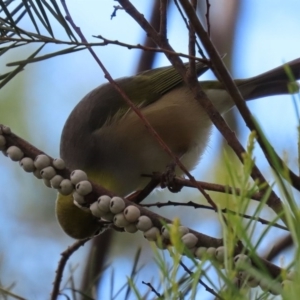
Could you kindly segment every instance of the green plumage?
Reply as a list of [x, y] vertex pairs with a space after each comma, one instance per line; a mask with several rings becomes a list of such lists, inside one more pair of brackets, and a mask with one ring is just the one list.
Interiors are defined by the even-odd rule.
[[[155, 171], [164, 172], [166, 167], [171, 161], [169, 156], [149, 133], [141, 120], [128, 106], [122, 97], [111, 84], [106, 83], [93, 90], [82, 99], [74, 109], [67, 120], [62, 133], [60, 149], [62, 157], [70, 170], [79, 169], [86, 171], [90, 179], [121, 196], [126, 195], [145, 186], [148, 181], [141, 174], [150, 174]], [[192, 170], [198, 162], [207, 145], [211, 133], [212, 123], [199, 102], [195, 100], [191, 91], [183, 82], [182, 78], [173, 67], [169, 66], [144, 72], [132, 77], [117, 79], [116, 81], [135, 105], [139, 107], [144, 116], [175, 155], [180, 158], [182, 162], [188, 170]], [[235, 81], [243, 96], [246, 101], [261, 97], [289, 93], [290, 81], [285, 70], [282, 66], [255, 77]], [[57, 214], [61, 225], [68, 234], [77, 237], [85, 237], [80, 221], [86, 223], [87, 213], [81, 215], [80, 209], [75, 211], [65, 206], [73, 206], [72, 195], [65, 197], [59, 197], [57, 201]], [[235, 105], [222, 84], [217, 81], [200, 81], [201, 86], [218, 111], [223, 114]], [[287, 64], [297, 80], [300, 78], [300, 58]], [[86, 236], [91, 235], [97, 228], [98, 224], [93, 221], [90, 225], [90, 230], [86, 230]], [[197, 63], [197, 74], [201, 75], [207, 70], [207, 66]], [[294, 84], [293, 92], [298, 91], [298, 85]], [[64, 215], [72, 214], [71, 219], [65, 219]], [[177, 170], [178, 176], [183, 173]]]

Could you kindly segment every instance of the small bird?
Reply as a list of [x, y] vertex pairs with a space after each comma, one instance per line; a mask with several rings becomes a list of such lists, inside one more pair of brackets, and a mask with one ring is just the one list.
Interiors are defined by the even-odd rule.
[[[167, 165], [173, 161], [149, 133], [139, 117], [128, 106], [122, 97], [110, 83], [106, 83], [93, 90], [80, 101], [71, 113], [66, 122], [61, 136], [60, 153], [70, 170], [79, 169], [84, 170], [93, 181], [121, 196], [143, 188], [149, 182], [140, 174], [151, 174], [155, 172], [164, 172]], [[197, 165], [208, 142], [212, 128], [212, 122], [198, 101], [194, 99], [193, 94], [173, 66], [169, 66], [146, 71], [131, 77], [122, 78], [115, 80], [118, 84], [140, 110], [156, 131], [176, 156], [180, 157], [182, 162], [189, 171]], [[283, 65], [267, 72], [251, 78], [234, 80], [246, 101], [269, 96], [290, 93], [290, 85], [294, 87], [293, 92], [299, 91], [298, 86], [291, 83]], [[92, 219], [90, 214], [79, 209], [73, 203], [72, 195], [66, 196], [58, 195], [56, 211], [58, 219], [62, 227], [67, 233], [75, 238], [83, 238], [94, 234], [98, 223]], [[234, 103], [221, 82], [217, 81], [200, 81], [200, 85], [219, 112], [223, 114], [233, 107]], [[286, 64], [297, 81], [300, 77], [300, 58]], [[201, 63], [196, 63], [196, 70], [198, 77], [209, 68]], [[66, 219], [66, 214], [72, 217], [72, 221]], [[180, 170], [176, 170], [176, 175], [181, 175]], [[77, 222], [81, 228], [75, 229]], [[91, 222], [95, 227], [86, 224]], [[79, 216], [86, 216], [84, 220]]]

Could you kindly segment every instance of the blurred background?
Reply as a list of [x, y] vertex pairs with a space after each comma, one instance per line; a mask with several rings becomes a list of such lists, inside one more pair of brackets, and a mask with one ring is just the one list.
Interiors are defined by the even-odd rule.
[[[29, 299], [48, 299], [60, 255], [74, 241], [63, 233], [55, 219], [54, 209], [56, 192], [46, 187], [32, 175], [23, 172], [21, 168], [4, 156], [0, 156], [0, 186], [2, 203], [0, 211], [0, 285], [6, 287], [13, 286], [13, 292]], [[0, 123], [10, 126], [14, 132], [53, 157], [59, 157], [60, 135], [65, 121], [73, 108], [84, 95], [105, 81], [101, 70], [87, 50], [68, 55], [64, 55], [29, 65], [0, 91]], [[300, 56], [299, 19], [300, 1], [294, 0], [211, 0], [210, 16], [211, 36], [220, 53], [225, 55], [225, 61], [234, 78], [243, 78], [256, 75]], [[106, 0], [98, 1], [94, 0], [86, 1], [74, 0], [67, 2], [72, 17], [90, 42], [99, 42], [92, 35], [101, 35], [109, 39], [122, 41], [130, 44], [149, 43], [143, 30], [121, 9], [111, 21], [110, 17], [117, 2]], [[249, 107], [279, 155], [286, 158], [290, 167], [297, 172], [297, 120], [294, 103], [291, 96], [280, 96], [261, 99], [249, 103]], [[153, 263], [153, 255], [147, 241], [139, 233], [134, 235], [126, 234], [115, 234], [106, 262], [111, 265], [102, 277], [99, 293], [104, 300], [109, 294], [110, 276], [113, 268], [115, 276], [115, 291], [126, 282], [126, 276], [130, 276], [132, 261], [138, 246], [143, 248], [140, 264], [144, 266], [137, 280], [138, 286], [147, 291], [140, 281], [150, 281], [155, 278], [154, 283], [159, 284], [157, 267]], [[140, 69], [170, 65], [163, 53], [151, 58], [141, 51], [109, 45], [94, 49], [111, 74], [115, 78], [132, 75]], [[210, 143], [199, 165], [193, 173], [198, 180], [220, 183], [227, 183], [226, 172], [223, 162], [226, 146], [219, 132], [214, 130]], [[155, 210], [169, 218], [181, 216], [182, 223], [204, 233], [217, 237], [221, 237], [221, 229], [216, 214], [207, 211], [170, 207], [166, 209]], [[177, 52], [187, 53], [188, 36], [186, 28], [173, 2], [169, 0], [168, 31], [170, 43]], [[70, 269], [78, 268], [73, 273], [80, 289], [80, 282], [90, 248], [91, 241], [73, 255], [65, 272], [64, 284], [70, 276]], [[184, 188], [181, 194], [175, 196], [167, 191], [156, 190], [147, 201], [179, 200], [204, 202], [199, 193]], [[30, 45], [25, 49], [15, 49], [0, 57], [1, 74], [8, 72], [7, 63], [23, 59], [36, 50], [37, 45]], [[237, 133], [242, 145], [246, 145], [249, 131], [234, 109], [227, 117], [227, 121]], [[131, 1], [146, 18], [154, 20], [159, 11], [152, 11], [156, 1], [136, 1]], [[260, 150], [256, 148], [255, 155], [257, 163], [267, 178], [273, 180], [271, 170]], [[271, 230], [261, 247], [261, 253], [265, 253], [274, 242], [285, 234], [280, 231]], [[19, 26], [30, 31], [34, 29], [29, 18], [25, 16]], [[41, 54], [53, 52], [65, 48], [58, 45], [47, 45]], [[199, 14], [205, 23], [205, 0], [199, 2]], [[57, 28], [56, 37], [65, 39], [64, 32]], [[284, 264], [288, 263], [291, 250], [285, 252]], [[199, 293], [202, 299], [212, 299], [211, 294]], [[262, 217], [269, 218], [273, 215], [267, 208]], [[208, 72], [200, 78], [210, 79], [214, 76]], [[216, 199], [221, 196], [212, 194]], [[280, 256], [274, 261], [279, 262]]]

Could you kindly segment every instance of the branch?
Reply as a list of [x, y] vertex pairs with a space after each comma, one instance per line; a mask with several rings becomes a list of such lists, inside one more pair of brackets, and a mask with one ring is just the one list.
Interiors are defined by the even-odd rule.
[[[170, 148], [166, 144], [164, 141], [155, 130], [149, 122], [144, 116], [140, 110], [130, 99], [122, 89], [117, 83], [111, 76], [108, 71], [103, 64], [91, 47], [87, 47], [91, 54], [94, 58], [102, 70], [105, 75], [105, 77], [111, 84], [119, 93], [123, 98], [128, 105], [137, 115], [139, 117], [150, 134], [158, 143], [161, 147], [172, 159], [187, 176], [191, 181], [197, 184], [195, 179], [189, 172], [176, 155], [174, 155]], [[79, 36], [83, 42], [87, 42], [85, 37], [82, 33], [80, 29], [74, 22], [70, 14], [66, 5], [65, 0], [60, 0], [67, 14], [66, 18], [70, 23], [72, 27], [76, 32]], [[211, 198], [200, 186], [196, 186], [203, 195], [211, 206], [217, 210], [217, 207]], [[156, 32], [150, 24], [142, 17], [142, 18], [154, 32]], [[186, 68], [182, 65], [183, 69]], [[161, 39], [160, 35], [158, 38]]]
[[[182, 77], [193, 93], [195, 98], [204, 109], [214, 124], [220, 131], [241, 161], [243, 163], [243, 153], [246, 152], [226, 123], [219, 113], [205, 94], [201, 88], [197, 80], [193, 78], [188, 78], [186, 72], [185, 68], [181, 60], [177, 56], [166, 54], [167, 57]], [[143, 15], [139, 13], [131, 3], [127, 0], [118, 0], [128, 14], [134, 18], [137, 22], [155, 42], [160, 48], [167, 49], [173, 52], [173, 48], [169, 44], [167, 40], [162, 40], [157, 33], [146, 20]], [[283, 214], [283, 207], [280, 199], [271, 189], [271, 193], [267, 203], [277, 214]], [[258, 180], [260, 183], [264, 183], [263, 191], [271, 188], [255, 164], [251, 175], [254, 180]], [[184, 2], [187, 7], [194, 13], [190, 19], [197, 33], [198, 34], [199, 23], [202, 29], [203, 29], [196, 15], [194, 10], [188, 1], [181, 0], [180, 2]], [[285, 223], [286, 221], [284, 215], [282, 218]], [[205, 34], [206, 38], [208, 39], [206, 32]], [[192, 182], [195, 182], [194, 177]], [[182, 4], [184, 8], [186, 7]], [[218, 56], [220, 60], [222, 59]]]
[[[11, 146], [15, 146], [19, 148], [24, 155], [23, 157], [29, 157], [34, 160], [37, 155], [42, 154], [46, 154], [19, 137], [12, 133], [8, 127], [0, 126], [0, 136], [5, 137], [5, 148], [1, 148], [5, 152]], [[133, 203], [123, 198], [125, 205], [124, 211], [129, 206], [136, 206], [139, 210], [141, 216], [146, 216], [151, 220], [153, 227], [157, 228], [158, 232], [162, 232], [162, 228], [164, 224], [172, 224], [172, 221], [146, 209], [139, 205]], [[223, 245], [223, 239], [215, 238], [198, 232], [192, 229], [187, 228], [188, 233], [194, 235], [196, 239], [195, 248], [203, 247], [208, 248], [212, 247], [217, 248]], [[87, 203], [90, 204], [96, 201], [100, 196], [107, 195], [113, 197], [114, 193], [108, 191], [102, 187], [91, 182], [93, 191], [84, 198]], [[273, 278], [277, 278], [281, 273], [281, 268], [263, 259], [256, 257], [255, 258], [259, 265], [265, 266]], [[60, 175], [67, 179], [70, 179], [70, 171], [66, 168], [60, 170], [56, 169], [55, 171]], [[164, 246], [172, 245], [169, 239], [165, 237], [164, 242]], [[237, 245], [234, 251], [235, 255], [239, 254], [241, 250]], [[120, 228], [112, 226], [111, 228], [120, 231]], [[53, 158], [47, 155], [50, 159], [53, 166]], [[66, 265], [64, 259], [61, 265]], [[57, 283], [54, 288], [57, 292]], [[60, 274], [58, 278], [62, 278]]]
[[66, 264], [68, 260], [75, 251], [76, 251], [88, 241], [90, 240], [90, 238], [86, 238], [86, 239], [75, 242], [72, 246], [68, 247], [65, 251], [61, 253], [61, 257], [62, 256], [57, 269], [55, 279], [53, 285], [53, 289], [51, 295], [51, 300], [56, 300], [59, 295], [60, 291], [60, 285], [62, 278], [64, 269]]

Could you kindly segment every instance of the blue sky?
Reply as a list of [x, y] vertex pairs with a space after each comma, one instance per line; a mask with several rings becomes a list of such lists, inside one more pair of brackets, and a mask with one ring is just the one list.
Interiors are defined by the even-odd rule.
[[[63, 234], [53, 217], [55, 192], [44, 187], [42, 183], [21, 170], [19, 165], [0, 155], [0, 188], [4, 202], [0, 211], [0, 271], [2, 284], [6, 286], [16, 281], [15, 292], [31, 299], [43, 299], [49, 294], [60, 253], [73, 241]], [[0, 102], [0, 122], [12, 127], [14, 132], [27, 138], [37, 147], [55, 157], [59, 157], [59, 143], [61, 130], [68, 115], [79, 100], [92, 89], [105, 81], [101, 70], [89, 53], [85, 51], [59, 57], [31, 65], [1, 91]], [[236, 39], [234, 45], [234, 56], [233, 77], [243, 78], [256, 75], [300, 56], [299, 19], [300, 2], [296, 0], [243, 0], [238, 21]], [[108, 38], [135, 44], [142, 41], [144, 35], [137, 24], [124, 11], [119, 11], [116, 18], [111, 21], [112, 6], [117, 2], [108, 0], [94, 1], [68, 0], [67, 4], [75, 21], [90, 41], [96, 41], [90, 36], [100, 34]], [[297, 119], [290, 96], [278, 96], [251, 102], [249, 107], [263, 128], [279, 154], [287, 153], [291, 167], [297, 163]], [[96, 48], [97, 53], [114, 78], [132, 75], [136, 67], [139, 51], [113, 46]], [[176, 15], [170, 15], [169, 43], [179, 52], [187, 52], [186, 46], [182, 41], [185, 37], [186, 31], [181, 21], [176, 19]], [[111, 257], [118, 254], [119, 258], [114, 260], [115, 271], [122, 284], [126, 281], [125, 275], [130, 273], [131, 259], [124, 260], [131, 248], [126, 246], [123, 254], [116, 245], [112, 250]], [[205, 180], [205, 172], [210, 166], [220, 144], [220, 134], [215, 130], [209, 148], [201, 161], [201, 169], [194, 171], [198, 179]], [[6, 112], [1, 107], [8, 101], [14, 104], [10, 107], [15, 111], [23, 110], [26, 115], [23, 120], [6, 119]], [[0, 58], [1, 68], [8, 62], [25, 55], [21, 49]], [[87, 247], [77, 252], [72, 259], [72, 265], [83, 266]], [[267, 176], [272, 174], [259, 150], [256, 150], [257, 162]], [[150, 1], [137, 1], [131, 1], [148, 17]], [[244, 146], [249, 133], [241, 120], [239, 126], [243, 129], [240, 138]], [[207, 224], [201, 225], [201, 231], [217, 234], [217, 227], [214, 232], [209, 231], [214, 220], [207, 220]], [[170, 64], [162, 54], [156, 59], [156, 67]], [[145, 247], [146, 242], [142, 240], [144, 247], [143, 258], [145, 262], [151, 255], [151, 251]], [[58, 50], [59, 46], [47, 46], [44, 53]], [[23, 94], [14, 93], [19, 85], [24, 86]], [[24, 20], [23, 24], [30, 30], [31, 25]], [[146, 271], [153, 272], [148, 261]], [[33, 47], [28, 47], [28, 54], [32, 52]], [[123, 268], [117, 268], [121, 260]], [[217, 5], [217, 1], [212, 1], [212, 5]], [[63, 37], [63, 33], [58, 33], [58, 37]], [[202, 78], [211, 78], [209, 74]], [[157, 275], [152, 272], [151, 277]], [[129, 242], [133, 237], [128, 237]]]

